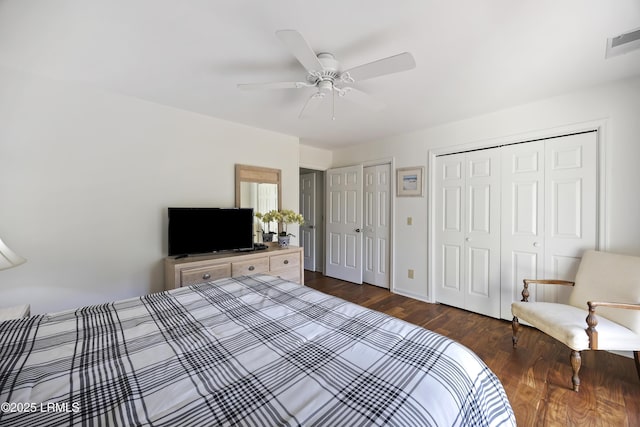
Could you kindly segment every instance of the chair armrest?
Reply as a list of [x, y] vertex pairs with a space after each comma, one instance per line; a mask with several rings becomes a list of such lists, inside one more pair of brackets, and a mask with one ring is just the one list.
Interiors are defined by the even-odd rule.
[[523, 290], [521, 294], [523, 298], [522, 298], [521, 302], [528, 302], [528, 298], [530, 294], [529, 295], [528, 287], [530, 283], [541, 284], [552, 284], [568, 286], [574, 286], [575, 282], [563, 280], [558, 280], [536, 279], [523, 279], [524, 286]]
[[[587, 304], [589, 307], [589, 311], [595, 312], [595, 307], [600, 306], [615, 308], [630, 309], [640, 310], [640, 304], [628, 303], [603, 302], [596, 302], [588, 301]], [[593, 306], [593, 311], [592, 309]]]
[[596, 307], [600, 306], [614, 308], [629, 309], [640, 310], [640, 304], [628, 303], [604, 302], [597, 302], [589, 301], [587, 302], [589, 313], [586, 319], [587, 327], [586, 331], [589, 337], [589, 347], [594, 350], [598, 348], [598, 333], [596, 329], [598, 322], [596, 315], [595, 316]]

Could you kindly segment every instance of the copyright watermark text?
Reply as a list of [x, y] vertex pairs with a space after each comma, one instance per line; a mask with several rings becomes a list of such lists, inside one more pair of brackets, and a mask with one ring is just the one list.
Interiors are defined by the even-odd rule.
[[44, 402], [40, 403], [28, 402], [4, 402], [0, 404], [0, 412], [5, 413], [28, 413], [32, 412], [47, 413], [78, 413], [80, 410], [80, 403], [56, 402]]

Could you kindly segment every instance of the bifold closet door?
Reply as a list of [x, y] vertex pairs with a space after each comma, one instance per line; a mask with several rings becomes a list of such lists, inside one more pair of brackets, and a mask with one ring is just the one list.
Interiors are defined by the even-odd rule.
[[[503, 319], [511, 320], [511, 302], [521, 300], [522, 281], [526, 278], [573, 280], [584, 249], [596, 249], [597, 220], [597, 132], [590, 132], [581, 134], [551, 138], [546, 140], [502, 147], [502, 230], [501, 235], [502, 267], [501, 284], [502, 289], [501, 315]], [[530, 285], [530, 301], [567, 302], [569, 288], [564, 287]]]
[[436, 158], [436, 191], [435, 264], [436, 300], [442, 303], [464, 308], [463, 276], [464, 272], [464, 230], [463, 225], [465, 214], [465, 154], [454, 154]]
[[436, 297], [437, 301], [494, 317], [500, 317], [500, 154], [497, 148], [439, 157], [436, 162], [436, 187], [438, 191], [436, 198], [436, 252], [435, 257]]
[[544, 278], [544, 257], [545, 235], [544, 224], [545, 208], [545, 141], [529, 142], [502, 147], [502, 180], [501, 251], [501, 318], [511, 320], [511, 302], [521, 300], [522, 282], [524, 278]]
[[[583, 251], [597, 248], [597, 131], [577, 134], [465, 153], [441, 156], [436, 161], [435, 291], [437, 301], [496, 317], [511, 320], [511, 302], [521, 300], [522, 280], [526, 278], [573, 280]], [[562, 287], [531, 285], [531, 301], [566, 302], [568, 290]]]
[[[545, 142], [545, 231], [544, 276], [548, 278], [557, 278], [567, 280], [574, 280], [583, 252], [588, 249], [596, 249], [598, 228], [597, 221], [597, 200], [598, 196], [597, 173], [597, 132], [579, 134], [550, 139]], [[567, 303], [570, 289], [562, 287], [545, 286], [538, 289], [533, 289], [534, 298], [544, 301]]]

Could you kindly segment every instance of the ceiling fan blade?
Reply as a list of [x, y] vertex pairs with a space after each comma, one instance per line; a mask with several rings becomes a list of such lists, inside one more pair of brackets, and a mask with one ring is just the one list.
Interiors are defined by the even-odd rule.
[[403, 53], [358, 66], [345, 71], [341, 74], [343, 75], [347, 74], [356, 82], [384, 75], [409, 70], [415, 68], [415, 61], [411, 53], [405, 52]]
[[375, 111], [379, 111], [383, 110], [387, 106], [382, 102], [366, 93], [354, 88], [350, 87], [346, 87], [342, 89], [344, 93], [343, 97], [348, 100], [352, 102], [365, 107], [371, 110]]
[[301, 119], [309, 117], [318, 107], [322, 102], [325, 96], [325, 92], [316, 92], [310, 96], [304, 106], [299, 115], [300, 120]]
[[318, 71], [322, 71], [323, 67], [313, 50], [299, 32], [295, 30], [280, 30], [275, 32], [280, 40], [284, 43], [296, 58], [308, 72]]
[[237, 87], [242, 90], [251, 90], [274, 89], [292, 89], [301, 88], [309, 85], [300, 82], [275, 82], [271, 83], [258, 83], [238, 84]]

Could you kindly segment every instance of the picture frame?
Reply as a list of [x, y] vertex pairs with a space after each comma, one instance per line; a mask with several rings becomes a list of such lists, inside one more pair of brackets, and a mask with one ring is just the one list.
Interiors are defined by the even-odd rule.
[[423, 197], [423, 187], [424, 167], [405, 167], [396, 169], [397, 177], [397, 197]]

